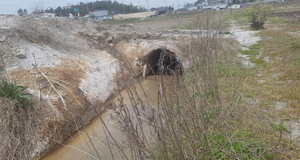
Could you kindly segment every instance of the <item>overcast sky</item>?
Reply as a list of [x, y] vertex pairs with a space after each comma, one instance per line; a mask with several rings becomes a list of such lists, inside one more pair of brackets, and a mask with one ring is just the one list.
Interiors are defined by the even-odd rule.
[[[18, 9], [25, 9], [30, 13], [32, 12], [34, 7], [36, 6], [40, 6], [44, 8], [45, 9], [49, 6], [55, 9], [59, 6], [64, 6], [68, 4], [69, 3], [74, 5], [79, 3], [80, 2], [85, 2], [83, 3], [89, 2], [93, 2], [97, 0], [0, 0], [0, 14], [17, 14]], [[197, 1], [198, 0], [117, 0], [117, 2], [126, 4], [135, 3], [139, 3], [143, 4], [147, 9], [147, 5], [150, 8], [154, 7], [167, 6], [172, 6], [176, 9], [187, 3], [193, 3]]]

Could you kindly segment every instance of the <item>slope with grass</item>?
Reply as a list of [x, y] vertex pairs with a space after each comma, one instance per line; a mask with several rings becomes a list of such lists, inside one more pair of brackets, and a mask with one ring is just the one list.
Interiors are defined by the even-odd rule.
[[[137, 103], [133, 113], [126, 112], [126, 105], [115, 106], [124, 112], [117, 112], [125, 119], [120, 120], [123, 125], [122, 129], [128, 137], [128, 143], [132, 146], [131, 150], [132, 156], [154, 159], [299, 159], [299, 126], [299, 68], [299, 35], [297, 31], [300, 24], [273, 16], [265, 23], [265, 29], [252, 32], [245, 9], [233, 11], [212, 11], [207, 15], [203, 14], [194, 21], [179, 26], [180, 29], [193, 29], [198, 31], [179, 45], [189, 62], [183, 77], [177, 77], [172, 80], [158, 76], [158, 84], [161, 88], [159, 94], [159, 107], [157, 111], [146, 108], [151, 111], [150, 118], [143, 117], [140, 123], [150, 124], [150, 132], [156, 141], [153, 145], [149, 146], [149, 142], [143, 139], [139, 124], [132, 126], [125, 125], [130, 123], [130, 115], [142, 116]], [[223, 33], [229, 30], [233, 19], [236, 33], [225, 38], [215, 34], [211, 37], [202, 33], [217, 30]], [[233, 38], [246, 32], [248, 34], [241, 39], [239, 46]], [[252, 63], [251, 67], [246, 67], [243, 63], [245, 59]], [[283, 9], [280, 4], [274, 7], [275, 12]], [[252, 36], [257, 37], [255, 41], [243, 44], [243, 42], [251, 41]], [[283, 3], [284, 7], [291, 5], [295, 8], [295, 4]]]
[[[245, 73], [249, 73], [243, 84], [242, 93], [244, 102], [249, 108], [249, 113], [244, 117], [245, 127], [250, 128], [251, 125], [255, 125], [254, 130], [257, 136], [268, 144], [275, 147], [270, 147], [276, 158], [283, 159], [299, 159], [299, 131], [300, 127], [299, 118], [299, 90], [297, 86], [299, 83], [299, 72], [300, 66], [297, 62], [299, 58], [299, 52], [298, 47], [299, 41], [297, 28], [299, 28], [300, 24], [292, 18], [282, 16], [282, 6], [274, 6], [274, 12], [265, 25], [265, 29], [256, 31], [255, 36], [261, 37], [261, 40], [254, 44], [245, 48], [241, 53], [247, 56], [254, 67], [249, 68]], [[245, 15], [245, 11], [238, 11], [232, 14], [236, 19], [237, 24], [241, 25], [241, 29], [246, 30], [250, 30], [249, 26], [245, 22], [246, 16], [237, 16], [240, 15]], [[284, 15], [296, 16], [287, 10], [284, 10]], [[285, 3], [281, 5], [290, 6], [296, 7], [295, 3], [291, 4]], [[280, 7], [280, 13], [275, 13]], [[253, 124], [255, 118], [257, 122]]]

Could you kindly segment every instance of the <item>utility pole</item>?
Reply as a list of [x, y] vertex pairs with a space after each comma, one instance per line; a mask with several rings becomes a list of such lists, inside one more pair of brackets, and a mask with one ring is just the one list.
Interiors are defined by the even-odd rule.
[[44, 10], [44, 3], [43, 5], [44, 2], [43, 1], [41, 2], [42, 6], [42, 10]]
[[149, 5], [148, 0], [146, 1], [147, 3], [147, 9], [149, 12]]
[[122, 2], [123, 4], [123, 14], [125, 14], [124, 5], [124, 1]]
[[108, 3], [108, 2], [109, 1], [105, 0], [107, 8], [107, 12], [109, 12]]
[[86, 0], [87, 10], [87, 11], [89, 15], [89, 10], [88, 3]]

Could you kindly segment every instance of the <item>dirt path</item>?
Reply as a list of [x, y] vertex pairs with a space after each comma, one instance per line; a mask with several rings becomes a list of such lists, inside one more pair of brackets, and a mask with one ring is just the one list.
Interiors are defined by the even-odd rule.
[[171, 27], [175, 27], [182, 24], [193, 21], [195, 19], [193, 16], [192, 18], [178, 19], [174, 19], [158, 21], [146, 22], [138, 23], [134, 24], [134, 26], [141, 29], [145, 29], [154, 31], [158, 31], [167, 30], [171, 28]]

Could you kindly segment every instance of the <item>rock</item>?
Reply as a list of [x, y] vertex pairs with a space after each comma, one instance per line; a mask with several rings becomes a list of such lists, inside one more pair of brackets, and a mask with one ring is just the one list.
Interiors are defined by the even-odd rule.
[[26, 59], [27, 58], [26, 55], [22, 54], [18, 54], [16, 57], [20, 59]]
[[110, 43], [112, 43], [115, 38], [112, 36], [109, 37], [105, 40]]
[[29, 71], [30, 74], [37, 74], [37, 72], [33, 70]]
[[274, 105], [277, 110], [279, 110], [287, 108], [287, 102], [275, 101], [273, 101]]
[[151, 37], [151, 33], [146, 33], [146, 34], [141, 36], [141, 38], [142, 38], [146, 39]]
[[267, 83], [267, 81], [265, 80], [257, 80], [257, 82], [262, 84], [263, 83]]
[[250, 106], [255, 107], [253, 106], [258, 106], [260, 103], [260, 101], [253, 98], [245, 98], [245, 100]]
[[121, 28], [129, 28], [134, 29], [136, 27], [132, 24], [122, 24], [118, 27]]
[[136, 27], [132, 24], [129, 24], [129, 27], [133, 29]]
[[6, 40], [6, 36], [2, 36], [0, 39], [0, 42], [4, 42]]
[[96, 33], [95, 36], [98, 37], [103, 37], [103, 34], [101, 33]]
[[259, 78], [264, 76], [264, 74], [263, 73], [259, 73], [255, 76], [259, 77]]

